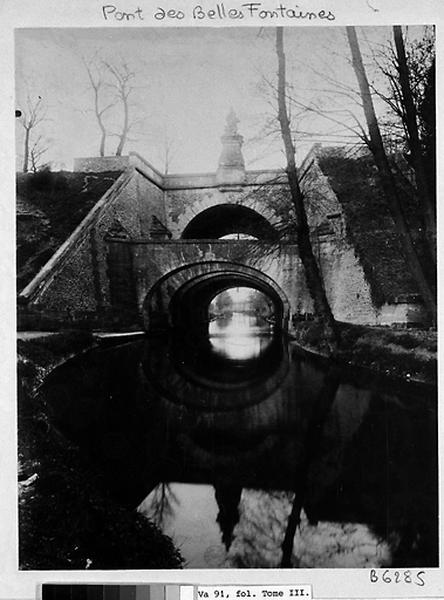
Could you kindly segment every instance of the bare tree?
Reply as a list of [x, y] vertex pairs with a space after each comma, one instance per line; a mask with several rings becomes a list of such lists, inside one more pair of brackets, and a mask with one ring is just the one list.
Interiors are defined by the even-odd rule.
[[286, 62], [283, 37], [283, 28], [279, 26], [276, 30], [276, 49], [278, 60], [278, 117], [282, 138], [284, 145], [287, 164], [286, 169], [292, 202], [295, 210], [297, 222], [296, 226], [298, 250], [304, 268], [307, 284], [313, 300], [315, 312], [323, 325], [326, 345], [331, 354], [337, 349], [338, 341], [338, 331], [325, 291], [318, 265], [311, 246], [310, 234], [304, 202], [304, 194], [301, 187], [295, 160], [295, 148], [291, 133], [287, 107], [286, 82]]
[[[423, 243], [424, 228], [420, 226], [410, 230], [411, 223], [406, 220], [400, 198], [400, 183], [404, 194], [407, 189], [410, 197], [417, 198], [417, 191], [414, 187], [413, 174], [406, 162], [403, 171], [387, 157], [380, 128], [376, 116], [370, 91], [377, 92], [367, 81], [368, 93], [363, 95], [360, 88], [335, 79], [332, 73], [320, 73], [311, 67], [312, 71], [322, 79], [321, 89], [316, 90], [322, 96], [312, 101], [303, 100], [297, 97], [293, 89], [288, 86], [285, 91], [285, 98], [288, 105], [297, 116], [304, 115], [304, 119], [291, 130], [290, 142], [295, 139], [302, 140], [313, 133], [304, 134], [302, 127], [310, 114], [321, 117], [336, 127], [342, 145], [348, 145], [347, 155], [365, 152], [366, 147], [372, 153], [380, 173], [384, 196], [392, 189], [391, 196], [386, 199], [406, 259], [408, 269], [417, 283], [418, 291], [421, 293], [432, 323], [436, 317], [435, 278], [433, 272], [433, 266]], [[407, 132], [400, 117], [396, 124], [399, 128], [397, 135], [401, 143], [405, 143]], [[279, 93], [274, 83], [263, 78], [262, 80], [275, 96]], [[351, 102], [355, 108], [336, 106], [338, 97]], [[433, 236], [433, 223], [429, 220], [430, 224], [424, 242], [428, 243], [429, 233]], [[267, 132], [272, 135], [276, 132], [271, 121]], [[307, 194], [301, 181], [302, 177], [299, 172], [299, 182], [303, 194]], [[360, 122], [359, 111], [363, 111], [364, 123]], [[415, 218], [421, 219], [422, 211], [416, 211]], [[400, 95], [401, 89], [397, 77], [395, 83]], [[367, 120], [370, 114], [369, 103], [374, 117]], [[331, 102], [326, 102], [325, 93], [327, 98], [331, 98]], [[378, 167], [385, 165], [384, 172]], [[392, 76], [396, 78], [396, 72], [391, 72]], [[374, 148], [378, 149], [376, 158]], [[391, 169], [396, 169], [396, 180], [395, 173]]]
[[353, 66], [359, 86], [368, 132], [368, 144], [373, 155], [380, 175], [382, 188], [385, 196], [409, 266], [412, 274], [416, 282], [432, 321], [436, 323], [436, 300], [434, 292], [426, 278], [404, 215], [397, 188], [385, 150], [375, 111], [369, 84], [364, 66], [355, 28], [349, 25], [346, 30], [352, 57]]
[[435, 182], [436, 177], [435, 164], [435, 126], [434, 115], [435, 109], [434, 86], [434, 37], [429, 27], [425, 27], [421, 37], [409, 41], [405, 40], [400, 26], [393, 26], [394, 43], [387, 43], [371, 48], [373, 62], [386, 82], [386, 89], [380, 85], [371, 87], [371, 92], [384, 101], [388, 108], [388, 113], [379, 122], [385, 146], [392, 154], [391, 166], [395, 169], [399, 180], [407, 185], [403, 186], [418, 204], [417, 216], [422, 220], [422, 226], [425, 232], [424, 240], [431, 251], [427, 259], [428, 263], [433, 262], [436, 271], [436, 205]]
[[426, 171], [419, 135], [417, 112], [411, 87], [409, 71], [401, 26], [394, 26], [393, 30], [397, 59], [397, 68], [399, 76], [399, 85], [403, 108], [403, 113], [407, 134], [408, 145], [411, 151], [412, 165], [414, 170], [418, 196], [422, 207], [428, 240], [432, 242], [433, 256], [435, 248], [434, 243], [436, 232], [436, 222], [434, 200], [427, 180]]
[[105, 82], [102, 71], [98, 65], [97, 53], [92, 59], [87, 60], [82, 56], [82, 61], [85, 67], [93, 94], [94, 98], [94, 112], [100, 131], [99, 156], [105, 156], [105, 146], [108, 133], [105, 121], [105, 114], [114, 106], [115, 102], [103, 102], [103, 98], [105, 91]]
[[41, 159], [48, 149], [48, 147], [42, 135], [39, 135], [33, 142], [30, 148], [29, 154], [31, 169], [34, 173], [38, 171], [43, 165], [42, 164]]
[[46, 110], [43, 104], [41, 96], [35, 98], [28, 92], [26, 103], [26, 108], [22, 109], [20, 120], [24, 129], [23, 164], [23, 172], [28, 172], [31, 152], [34, 152], [34, 159], [31, 158], [35, 165], [35, 159], [40, 158], [42, 153], [38, 154], [41, 141], [41, 135], [32, 142], [32, 136], [38, 127], [46, 118]]
[[153, 129], [150, 133], [150, 137], [156, 140], [156, 145], [158, 148], [157, 157], [162, 166], [163, 172], [165, 175], [171, 172], [171, 166], [174, 162], [178, 148], [178, 142], [173, 131], [168, 125], [168, 115], [163, 115], [160, 119], [164, 121], [160, 126]]
[[105, 156], [106, 141], [111, 137], [117, 137], [118, 139], [115, 155], [122, 156], [127, 141], [131, 141], [130, 134], [136, 127], [140, 127], [145, 118], [135, 118], [133, 113], [134, 105], [130, 100], [136, 88], [134, 83], [136, 76], [136, 71], [130, 67], [129, 63], [122, 58], [113, 61], [102, 58], [100, 50], [98, 50], [88, 59], [83, 56], [81, 58], [87, 73], [90, 87], [93, 93], [93, 101], [94, 105], [92, 110], [100, 130], [99, 156]]
[[104, 66], [110, 76], [110, 80], [107, 84], [112, 91], [115, 100], [115, 104], [118, 104], [123, 112], [123, 117], [120, 128], [118, 133], [111, 134], [118, 137], [118, 143], [116, 151], [116, 156], [121, 156], [129, 135], [130, 131], [134, 126], [135, 122], [130, 120], [130, 103], [129, 99], [134, 90], [133, 82], [135, 77], [135, 72], [129, 67], [128, 63], [124, 61], [119, 65], [114, 65], [107, 61], [103, 61]]
[[177, 149], [177, 145], [176, 142], [170, 134], [166, 130], [164, 140], [164, 146], [163, 150], [164, 156], [164, 173], [165, 175], [170, 172], [171, 164], [174, 159], [175, 154]]

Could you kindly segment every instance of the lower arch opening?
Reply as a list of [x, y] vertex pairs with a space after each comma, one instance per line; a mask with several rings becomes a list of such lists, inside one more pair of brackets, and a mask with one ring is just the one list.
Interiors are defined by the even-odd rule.
[[246, 360], [259, 357], [271, 343], [275, 328], [276, 310], [272, 300], [259, 290], [245, 286], [238, 286], [219, 292], [211, 301], [208, 308], [208, 318], [209, 322], [208, 333], [211, 350], [229, 360]]
[[274, 290], [263, 282], [247, 276], [220, 273], [201, 277], [182, 286], [173, 297], [170, 304], [170, 311], [173, 329], [186, 330], [191, 333], [207, 335], [216, 331], [215, 321], [221, 330], [230, 324], [232, 330], [246, 330], [258, 327], [259, 321], [266, 328], [282, 331], [285, 311], [282, 301]]
[[[284, 292], [272, 278], [260, 270], [245, 265], [220, 261], [192, 263], [165, 274], [147, 293], [143, 306], [143, 315], [145, 328], [147, 332], [162, 331], [168, 329], [193, 334], [209, 334], [209, 325], [214, 319], [218, 312], [216, 300], [225, 297], [233, 297], [237, 292], [232, 290], [244, 290], [241, 295], [248, 289], [249, 304], [247, 311], [261, 317], [278, 332], [287, 332], [290, 314], [290, 304]], [[227, 293], [232, 289], [231, 296]]]

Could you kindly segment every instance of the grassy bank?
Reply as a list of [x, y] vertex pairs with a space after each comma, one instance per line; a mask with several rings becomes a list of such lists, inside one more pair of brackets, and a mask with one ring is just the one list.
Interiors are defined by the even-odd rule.
[[[394, 329], [387, 327], [376, 327], [343, 323], [338, 323], [341, 339], [341, 346], [336, 357], [339, 361], [353, 366], [362, 367], [383, 375], [431, 384], [436, 384], [437, 370], [437, 332], [405, 329]], [[297, 343], [310, 352], [319, 353], [320, 348], [319, 341], [322, 337], [322, 326], [314, 320], [297, 324], [294, 336]]]
[[181, 568], [183, 560], [170, 539], [161, 533], [156, 526], [133, 510], [119, 505], [105, 491], [107, 486], [92, 463], [52, 425], [47, 407], [36, 392], [41, 382], [52, 369], [71, 356], [91, 346], [93, 341], [88, 334], [75, 332], [27, 340], [18, 340], [19, 399], [19, 469], [20, 565], [22, 569], [126, 569]]
[[32, 337], [23, 339], [19, 337], [17, 344], [18, 374], [19, 384], [28, 395], [33, 396], [47, 375], [56, 367], [84, 350], [92, 347], [95, 343], [91, 334], [83, 331], [67, 331], [62, 333]]

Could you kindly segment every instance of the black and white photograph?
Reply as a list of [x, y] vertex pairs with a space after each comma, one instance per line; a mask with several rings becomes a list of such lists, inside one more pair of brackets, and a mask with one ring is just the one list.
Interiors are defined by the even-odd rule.
[[[435, 25], [418, 23], [363, 26], [325, 24], [319, 12], [311, 26], [268, 20], [265, 26], [205, 27], [22, 27], [14, 31], [16, 216], [18, 567], [21, 571], [90, 571], [188, 569], [366, 569], [380, 578], [381, 569], [393, 569], [416, 590], [425, 585], [424, 570], [439, 567], [439, 524], [437, 352], [437, 290]], [[229, 6], [222, 3], [213, 10], [228, 17]], [[109, 20], [121, 13], [110, 3]]]

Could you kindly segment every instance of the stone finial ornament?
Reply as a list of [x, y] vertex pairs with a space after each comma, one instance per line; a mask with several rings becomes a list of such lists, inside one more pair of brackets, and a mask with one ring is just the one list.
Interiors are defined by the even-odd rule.
[[233, 108], [231, 107], [229, 112], [226, 118], [226, 124], [225, 128], [224, 135], [229, 136], [238, 136], [237, 124], [240, 122]]
[[226, 117], [226, 123], [223, 136], [221, 137], [222, 145], [222, 150], [219, 161], [216, 177], [217, 182], [221, 185], [235, 185], [243, 183], [246, 177], [244, 160], [241, 149], [243, 142], [243, 138], [238, 132], [237, 126], [239, 121], [232, 107]]

